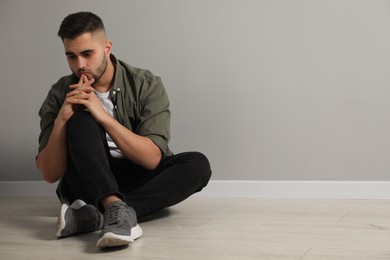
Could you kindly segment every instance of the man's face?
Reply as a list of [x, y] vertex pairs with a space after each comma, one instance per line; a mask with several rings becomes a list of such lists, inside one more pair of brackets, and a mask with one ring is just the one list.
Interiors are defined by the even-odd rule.
[[79, 78], [84, 74], [90, 79], [94, 78], [94, 84], [96, 84], [102, 76], [106, 70], [107, 66], [107, 60], [109, 56], [111, 49], [110, 43], [106, 40], [103, 32], [92, 33], [85, 33], [79, 36], [74, 39], [69, 39], [65, 38], [63, 41], [65, 52], [69, 66], [73, 73]]

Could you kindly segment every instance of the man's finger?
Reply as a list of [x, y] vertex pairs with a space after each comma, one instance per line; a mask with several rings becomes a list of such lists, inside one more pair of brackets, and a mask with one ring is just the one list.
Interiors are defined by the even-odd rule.
[[94, 83], [95, 79], [92, 77], [89, 81], [89, 85], [92, 85]]
[[93, 84], [94, 80], [93, 76], [91, 79], [87, 79], [89, 78], [85, 75], [84, 76], [83, 74], [84, 78], [83, 84], [87, 86], [91, 86], [89, 85]]
[[81, 90], [85, 92], [86, 93], [90, 93], [94, 91], [94, 88], [90, 86], [84, 86]]
[[86, 75], [82, 74], [80, 77], [78, 84], [81, 85], [84, 83], [84, 76]]

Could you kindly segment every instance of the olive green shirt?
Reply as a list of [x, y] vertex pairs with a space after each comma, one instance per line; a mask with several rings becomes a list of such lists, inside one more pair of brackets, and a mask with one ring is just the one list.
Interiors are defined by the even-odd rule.
[[[115, 67], [115, 79], [114, 84], [110, 91], [110, 96], [114, 106], [114, 115], [116, 120], [132, 132], [136, 134], [150, 138], [160, 149], [163, 156], [173, 155], [169, 149], [168, 144], [170, 137], [170, 119], [169, 100], [165, 89], [159, 77], [154, 75], [149, 71], [133, 67], [115, 58], [112, 54], [111, 59]], [[78, 78], [74, 74], [60, 78], [58, 82], [53, 85], [50, 90], [39, 111], [41, 131], [39, 137], [38, 153], [47, 145], [55, 120], [66, 97], [66, 94], [71, 90], [69, 86], [78, 82]]]

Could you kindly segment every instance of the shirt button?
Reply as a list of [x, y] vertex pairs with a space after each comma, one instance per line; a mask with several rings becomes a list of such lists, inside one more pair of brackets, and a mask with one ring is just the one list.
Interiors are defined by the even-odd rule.
[[115, 110], [117, 110], [117, 105], [114, 106]]
[[115, 89], [112, 93], [113, 93], [114, 96], [116, 93]]
[[117, 88], [118, 93], [120, 90], [120, 88]]

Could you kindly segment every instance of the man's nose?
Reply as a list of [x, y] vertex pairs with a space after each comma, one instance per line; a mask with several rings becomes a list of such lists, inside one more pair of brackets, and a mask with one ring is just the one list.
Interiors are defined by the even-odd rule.
[[83, 70], [86, 66], [86, 61], [83, 57], [79, 57], [78, 60], [78, 68], [79, 70]]

